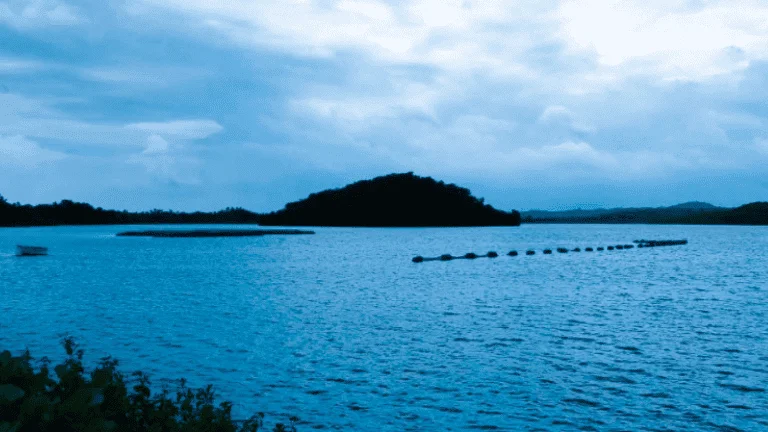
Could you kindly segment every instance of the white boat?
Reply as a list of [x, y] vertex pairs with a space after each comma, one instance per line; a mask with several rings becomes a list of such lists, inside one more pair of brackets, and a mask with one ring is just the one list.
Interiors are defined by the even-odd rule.
[[48, 248], [46, 247], [17, 245], [17, 256], [43, 256], [48, 254]]

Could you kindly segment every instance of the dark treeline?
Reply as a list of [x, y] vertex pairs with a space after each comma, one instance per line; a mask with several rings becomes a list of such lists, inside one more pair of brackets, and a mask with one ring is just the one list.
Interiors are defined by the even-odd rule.
[[229, 208], [215, 212], [194, 212], [190, 213], [158, 210], [143, 212], [134, 212], [110, 210], [95, 208], [89, 204], [63, 200], [59, 203], [35, 205], [24, 205], [17, 203], [9, 203], [0, 195], [0, 226], [45, 226], [68, 225], [109, 225], [132, 224], [235, 224], [258, 223], [258, 214], [239, 208]]
[[312, 194], [306, 199], [287, 204], [284, 209], [262, 216], [261, 225], [308, 226], [414, 227], [443, 226], [520, 226], [520, 215], [517, 211], [507, 212], [496, 209], [473, 196], [468, 189], [410, 173], [389, 175], [354, 183], [339, 189], [328, 190]]
[[559, 212], [533, 211], [524, 213], [523, 221], [527, 223], [571, 223], [614, 224], [633, 223], [656, 224], [747, 225], [768, 225], [768, 202], [755, 202], [735, 208], [727, 208], [717, 207], [704, 203], [688, 203], [670, 207], [625, 209], [576, 210]]

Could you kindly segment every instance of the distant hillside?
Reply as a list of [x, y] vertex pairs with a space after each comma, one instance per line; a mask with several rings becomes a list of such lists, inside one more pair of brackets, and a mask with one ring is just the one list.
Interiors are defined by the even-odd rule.
[[134, 212], [107, 210], [100, 208], [95, 208], [89, 204], [63, 200], [59, 203], [35, 205], [10, 204], [0, 195], [0, 226], [44, 226], [67, 225], [104, 225], [137, 224], [232, 224], [248, 223], [253, 224], [258, 222], [258, 214], [239, 208], [228, 208], [221, 211], [208, 213], [202, 212], [187, 213], [170, 211], [154, 210], [147, 212]]
[[688, 202], [679, 204], [668, 207], [666, 209], [679, 209], [702, 210], [716, 210], [721, 208], [710, 204], [705, 202], [695, 201]]
[[524, 212], [522, 216], [525, 223], [584, 223], [607, 224], [636, 223], [659, 224], [715, 224], [738, 225], [768, 225], [768, 211], [765, 203], [752, 203], [734, 209], [718, 207], [707, 203], [699, 202], [689, 202], [668, 207], [650, 208], [625, 208], [563, 211], [534, 211]]
[[693, 224], [712, 224], [735, 225], [768, 225], [768, 202], [755, 202], [731, 209], [720, 209], [709, 212], [703, 212], [677, 219], [672, 223]]
[[328, 190], [312, 194], [303, 200], [287, 204], [283, 210], [261, 216], [261, 225], [290, 226], [342, 226], [397, 227], [458, 226], [520, 226], [520, 215], [517, 211], [505, 212], [484, 204], [483, 200], [473, 197], [468, 189], [410, 173], [389, 175], [354, 183], [339, 189]]

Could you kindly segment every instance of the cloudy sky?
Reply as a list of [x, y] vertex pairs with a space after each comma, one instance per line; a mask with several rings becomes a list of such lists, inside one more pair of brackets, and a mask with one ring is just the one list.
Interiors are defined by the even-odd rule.
[[0, 193], [11, 201], [38, 203], [69, 198], [111, 208], [215, 209], [235, 205], [258, 211], [276, 209], [311, 192], [386, 173], [412, 171], [465, 185], [499, 208], [546, 209], [606, 206], [668, 205], [696, 199], [729, 206], [768, 198], [768, 2], [755, 0], [566, 0], [543, 2], [508, 0], [401, 0], [394, 2], [339, 0], [0, 0]]

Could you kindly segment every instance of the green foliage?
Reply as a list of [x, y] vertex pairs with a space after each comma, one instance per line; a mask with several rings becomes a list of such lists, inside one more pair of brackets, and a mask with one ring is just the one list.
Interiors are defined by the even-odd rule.
[[[53, 379], [48, 360], [42, 358], [39, 368], [34, 369], [29, 351], [15, 357], [8, 351], [0, 352], [0, 432], [66, 432], [70, 431], [155, 432], [256, 432], [264, 429], [263, 414], [259, 413], [244, 421], [233, 420], [231, 416], [232, 404], [226, 401], [215, 406], [215, 394], [211, 386], [199, 389], [189, 389], [183, 379], [173, 393], [166, 388], [153, 394], [149, 377], [136, 371], [128, 381], [117, 369], [118, 361], [105, 357], [94, 370], [87, 374], [82, 361], [83, 353], [70, 337], [63, 342], [67, 356], [63, 362], [53, 367]], [[272, 432], [296, 432], [296, 418], [291, 418], [289, 425], [277, 424]]]

